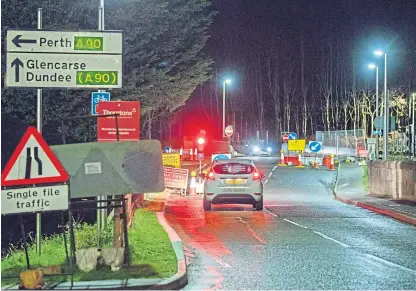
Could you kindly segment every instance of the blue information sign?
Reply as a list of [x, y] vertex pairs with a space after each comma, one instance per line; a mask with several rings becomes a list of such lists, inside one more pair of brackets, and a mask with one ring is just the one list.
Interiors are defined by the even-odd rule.
[[165, 146], [164, 151], [166, 152], [164, 153], [169, 153], [170, 148], [168, 147], [170, 146]]
[[295, 132], [291, 132], [289, 135], [289, 139], [292, 140], [293, 140], [297, 139], [297, 134]]
[[98, 115], [97, 108], [98, 103], [102, 101], [110, 101], [110, 93], [108, 92], [93, 92], [91, 96], [91, 114], [94, 115]]
[[311, 141], [309, 144], [309, 148], [311, 151], [312, 152], [318, 152], [320, 151], [322, 146], [321, 147], [321, 142], [315, 141]]

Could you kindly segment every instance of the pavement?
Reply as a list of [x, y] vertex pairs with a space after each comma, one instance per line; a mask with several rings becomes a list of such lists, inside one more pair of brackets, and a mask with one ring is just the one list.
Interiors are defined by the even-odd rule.
[[376, 195], [370, 195], [365, 191], [363, 183], [363, 173], [364, 175], [363, 167], [359, 166], [355, 163], [345, 164], [344, 163], [339, 165], [337, 180], [334, 191], [334, 198], [342, 202], [358, 206], [380, 214], [385, 215], [409, 224], [416, 225], [416, 201], [398, 201], [393, 200], [388, 197], [376, 197]]

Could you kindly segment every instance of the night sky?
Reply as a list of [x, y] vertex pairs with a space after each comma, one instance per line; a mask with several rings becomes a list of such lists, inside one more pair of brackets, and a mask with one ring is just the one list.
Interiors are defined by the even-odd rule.
[[[234, 79], [230, 89], [229, 97], [238, 92], [244, 85], [239, 70], [250, 63], [249, 55], [263, 54], [272, 43], [277, 41], [277, 45], [287, 47], [296, 56], [299, 50], [300, 37], [304, 39], [307, 61], [311, 69], [310, 74], [318, 74], [314, 70], [314, 60], [319, 59], [319, 52], [331, 42], [338, 47], [334, 58], [341, 58], [348, 76], [354, 79], [356, 88], [367, 88], [374, 87], [374, 73], [366, 68], [370, 62], [377, 61], [372, 52], [377, 49], [387, 50], [388, 54], [388, 72], [389, 86], [416, 86], [416, 0], [410, 0], [293, 0], [212, 0], [212, 6], [218, 12], [210, 29], [211, 37], [208, 42], [207, 53], [214, 58], [214, 77], [211, 81], [211, 85], [216, 83], [219, 90], [221, 90], [221, 77], [230, 76]], [[211, 127], [203, 110], [197, 111], [201, 106], [201, 100], [207, 93], [207, 83], [202, 88], [198, 88], [182, 111], [186, 117], [183, 126], [186, 134], [191, 134], [199, 127]], [[384, 64], [379, 60], [381, 68]], [[217, 125], [211, 126], [213, 131]]]

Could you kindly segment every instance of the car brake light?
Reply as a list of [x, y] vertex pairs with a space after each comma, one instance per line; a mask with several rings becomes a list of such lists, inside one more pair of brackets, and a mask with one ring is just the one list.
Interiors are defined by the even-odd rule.
[[259, 180], [260, 178], [260, 174], [258, 172], [254, 172], [253, 176], [253, 180]]
[[215, 180], [215, 177], [213, 172], [212, 171], [208, 173], [207, 178], [213, 180]]

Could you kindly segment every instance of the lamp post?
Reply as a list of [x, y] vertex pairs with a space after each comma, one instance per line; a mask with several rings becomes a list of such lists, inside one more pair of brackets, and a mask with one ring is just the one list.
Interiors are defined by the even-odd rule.
[[379, 111], [378, 109], [379, 107], [378, 103], [379, 99], [379, 81], [378, 83], [379, 77], [378, 78], [379, 73], [379, 69], [377, 65], [373, 64], [369, 64], [368, 68], [369, 67], [371, 69], [375, 69], [376, 71], [376, 115], [378, 118], [379, 114], [378, 115]]
[[383, 124], [384, 122], [383, 131], [383, 160], [387, 160], [388, 152], [388, 134], [389, 106], [389, 100], [387, 92], [387, 54], [384, 52], [379, 50], [374, 52], [375, 56], [380, 56], [384, 55], [384, 100], [385, 106]]
[[225, 109], [226, 91], [226, 84], [230, 84], [231, 82], [230, 78], [223, 81], [223, 109], [222, 126], [222, 134], [223, 138], [226, 137], [225, 132]]

